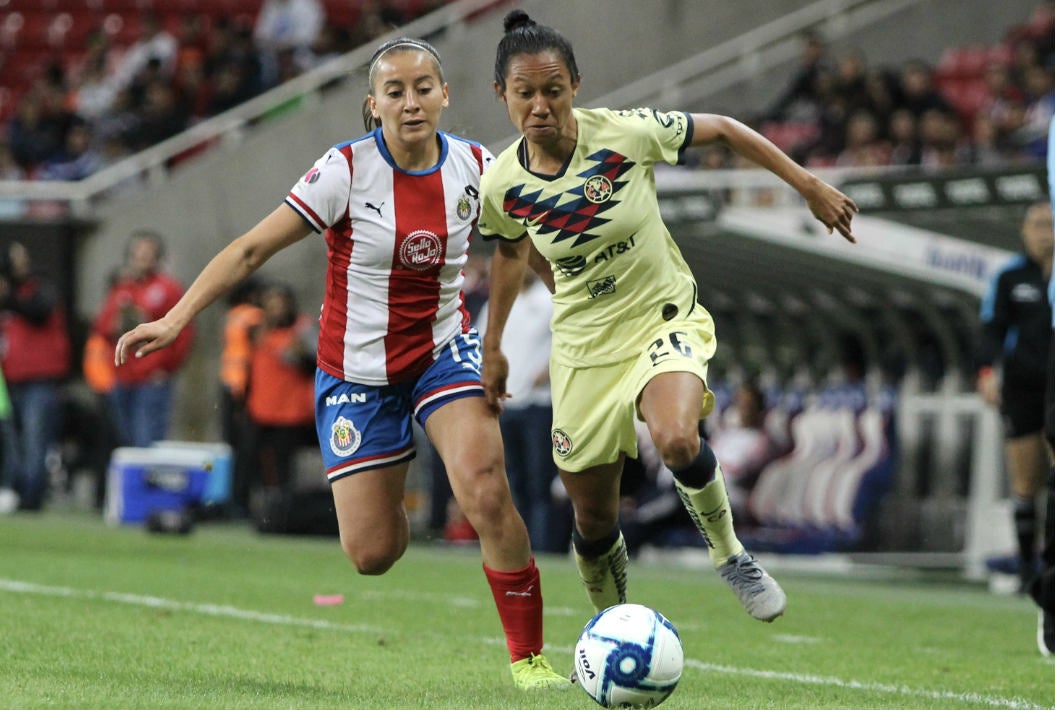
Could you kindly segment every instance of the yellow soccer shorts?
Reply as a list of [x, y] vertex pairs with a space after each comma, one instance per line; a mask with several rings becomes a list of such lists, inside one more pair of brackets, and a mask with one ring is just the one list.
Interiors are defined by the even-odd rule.
[[575, 472], [616, 461], [621, 453], [635, 458], [638, 453], [634, 420], [641, 417], [638, 405], [639, 396], [649, 380], [659, 374], [669, 372], [690, 372], [697, 375], [705, 385], [700, 417], [706, 417], [714, 407], [714, 396], [706, 386], [708, 363], [716, 349], [713, 321], [705, 309], [698, 305], [687, 317], [656, 324], [649, 336], [641, 339], [640, 355], [613, 363], [594, 366], [571, 366], [551, 361], [550, 369], [553, 412], [552, 444], [554, 461], [561, 470]]

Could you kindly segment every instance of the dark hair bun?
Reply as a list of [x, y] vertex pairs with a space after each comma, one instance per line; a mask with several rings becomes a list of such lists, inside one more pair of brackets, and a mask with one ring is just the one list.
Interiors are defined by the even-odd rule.
[[531, 26], [536, 24], [524, 10], [520, 9], [516, 9], [509, 12], [504, 19], [504, 30], [507, 34], [519, 28]]

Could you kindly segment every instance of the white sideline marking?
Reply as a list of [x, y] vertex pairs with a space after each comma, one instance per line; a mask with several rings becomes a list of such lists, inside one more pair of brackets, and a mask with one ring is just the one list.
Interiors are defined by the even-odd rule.
[[811, 636], [788, 634], [777, 634], [773, 636], [773, 640], [780, 642], [791, 644], [810, 644], [819, 643], [824, 640], [820, 638]]
[[252, 611], [224, 605], [204, 604], [183, 602], [152, 596], [112, 592], [99, 592], [66, 587], [42, 585], [14, 580], [0, 578], [0, 590], [12, 592], [83, 599], [96, 599], [133, 605], [179, 611], [187, 611], [212, 616], [226, 617], [279, 625], [296, 626], [343, 631], [376, 633], [385, 631], [382, 627], [360, 624], [340, 624], [322, 620]]
[[[0, 578], [0, 591], [82, 599], [95, 599], [151, 608], [159, 608], [280, 625], [305, 627], [352, 632], [382, 633], [388, 630], [382, 627], [360, 624], [340, 624], [321, 620], [260, 612], [223, 605], [189, 603], [153, 596], [112, 592], [104, 592], [38, 584], [16, 580]], [[847, 680], [835, 677], [793, 673], [719, 665], [685, 658], [685, 665], [698, 670], [767, 679], [781, 680], [800, 684], [826, 686], [915, 697], [985, 705], [990, 707], [1017, 710], [1050, 710], [1049, 706], [1040, 706], [1021, 699], [986, 696], [976, 693], [960, 693], [949, 691], [917, 689], [898, 685]], [[572, 653], [573, 648], [547, 645], [547, 650]], [[504, 640], [488, 638], [482, 641], [504, 645]]]
[[702, 662], [692, 659], [685, 659], [686, 666], [705, 671], [749, 676], [757, 678], [781, 680], [810, 685], [819, 685], [864, 691], [885, 693], [936, 700], [944, 700], [1018, 710], [1050, 710], [1049, 706], [1040, 706], [1021, 699], [986, 696], [976, 693], [960, 693], [949, 691], [919, 689], [889, 684], [846, 680], [834, 677], [792, 673], [726, 666]]

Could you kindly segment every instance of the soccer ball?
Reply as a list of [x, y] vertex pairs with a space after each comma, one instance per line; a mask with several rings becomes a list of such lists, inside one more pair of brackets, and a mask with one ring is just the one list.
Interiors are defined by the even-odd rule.
[[646, 606], [635, 604], [618, 604], [598, 613], [584, 628], [575, 646], [575, 670], [579, 684], [592, 699], [605, 708], [652, 708], [663, 702], [675, 689], [680, 679], [683, 667], [683, 651], [679, 635], [671, 622], [658, 612]]

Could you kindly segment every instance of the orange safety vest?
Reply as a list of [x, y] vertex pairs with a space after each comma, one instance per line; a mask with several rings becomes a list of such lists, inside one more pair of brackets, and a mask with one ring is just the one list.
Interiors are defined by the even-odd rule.
[[89, 387], [94, 391], [101, 394], [107, 394], [113, 389], [115, 382], [114, 347], [105, 337], [98, 333], [91, 333], [85, 343], [82, 361], [82, 369], [85, 380]]
[[261, 308], [252, 304], [244, 303], [233, 306], [227, 313], [224, 328], [224, 341], [220, 366], [220, 379], [225, 388], [239, 400], [245, 396], [253, 350], [252, 329], [261, 323], [264, 314]]
[[301, 366], [287, 361], [286, 354], [301, 336], [308, 325], [307, 318], [302, 318], [290, 327], [265, 330], [259, 334], [252, 354], [248, 388], [247, 409], [252, 420], [258, 424], [268, 426], [294, 426], [310, 424], [314, 421], [314, 375]]

